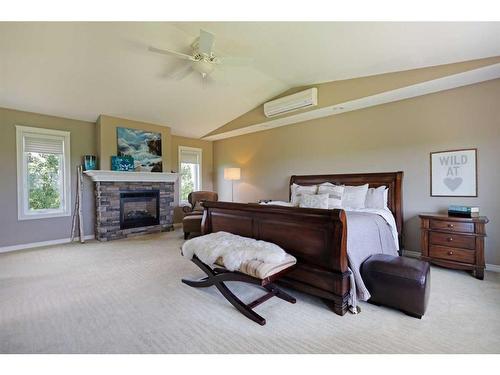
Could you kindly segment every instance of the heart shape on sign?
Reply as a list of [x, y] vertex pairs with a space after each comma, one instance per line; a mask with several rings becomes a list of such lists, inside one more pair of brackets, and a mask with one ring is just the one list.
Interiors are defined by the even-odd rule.
[[448, 177], [443, 180], [444, 183], [450, 190], [454, 191], [462, 184], [463, 180], [461, 177], [457, 177], [453, 178]]

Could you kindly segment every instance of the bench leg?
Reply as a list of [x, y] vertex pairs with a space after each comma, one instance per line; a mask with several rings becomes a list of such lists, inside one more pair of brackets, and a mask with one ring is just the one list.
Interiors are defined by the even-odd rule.
[[296, 299], [283, 291], [273, 284], [262, 285], [269, 293], [248, 304], [243, 303], [224, 283], [226, 281], [240, 281], [260, 285], [261, 287], [261, 280], [252, 277], [244, 274], [232, 272], [219, 268], [212, 269], [197, 258], [193, 257], [192, 261], [203, 271], [207, 274], [207, 277], [194, 281], [195, 280], [182, 279], [183, 283], [192, 287], [198, 288], [215, 286], [228, 301], [242, 314], [253, 321], [261, 325], [265, 325], [267, 321], [252, 309], [268, 299], [274, 296], [291, 303], [296, 303]]
[[275, 296], [290, 303], [294, 304], [296, 303], [296, 299], [292, 296], [280, 289], [274, 284], [268, 284], [263, 287], [266, 289], [270, 292], [273, 292]]
[[266, 325], [266, 320], [262, 317], [256, 313], [231, 292], [227, 286], [222, 282], [214, 284], [217, 288], [226, 299], [239, 311], [248, 318], [257, 323], [261, 325]]

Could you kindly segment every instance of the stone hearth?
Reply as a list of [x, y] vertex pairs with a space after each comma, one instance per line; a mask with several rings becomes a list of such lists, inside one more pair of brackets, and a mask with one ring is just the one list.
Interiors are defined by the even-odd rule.
[[[95, 236], [98, 241], [107, 241], [139, 235], [163, 231], [173, 230], [174, 190], [174, 183], [177, 178], [177, 174], [167, 173], [119, 172], [110, 171], [89, 171], [84, 172], [93, 179], [95, 183], [95, 201], [96, 207]], [[143, 192], [147, 191], [159, 191], [159, 224], [146, 226], [121, 229], [120, 222], [121, 211], [120, 208], [120, 193]]]

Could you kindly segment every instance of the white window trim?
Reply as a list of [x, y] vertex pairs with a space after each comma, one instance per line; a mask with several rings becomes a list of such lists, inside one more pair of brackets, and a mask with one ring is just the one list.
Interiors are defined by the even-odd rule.
[[185, 146], [178, 146], [178, 161], [179, 183], [179, 204], [183, 205], [187, 205], [189, 201], [185, 200], [182, 200], [181, 197], [182, 192], [181, 185], [182, 183], [180, 174], [181, 170], [181, 155], [182, 151], [190, 151], [199, 153], [199, 189], [202, 189], [202, 169], [203, 151], [201, 148], [197, 148]]
[[[70, 132], [64, 131], [24, 126], [16, 125], [17, 170], [17, 180], [18, 220], [23, 220], [38, 219], [71, 216], [71, 163], [70, 140]], [[62, 209], [37, 210], [37, 212], [29, 212], [27, 205], [28, 199], [28, 195], [26, 164], [24, 152], [23, 136], [30, 133], [43, 136], [46, 135], [63, 137], [63, 197], [63, 205]]]

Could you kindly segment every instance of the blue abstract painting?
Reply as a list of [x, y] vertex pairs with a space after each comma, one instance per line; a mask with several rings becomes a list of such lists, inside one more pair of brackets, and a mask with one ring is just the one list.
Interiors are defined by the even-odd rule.
[[161, 133], [149, 132], [140, 130], [118, 127], [117, 130], [118, 156], [131, 156], [134, 160], [135, 171], [141, 171], [162, 172], [162, 156]]

